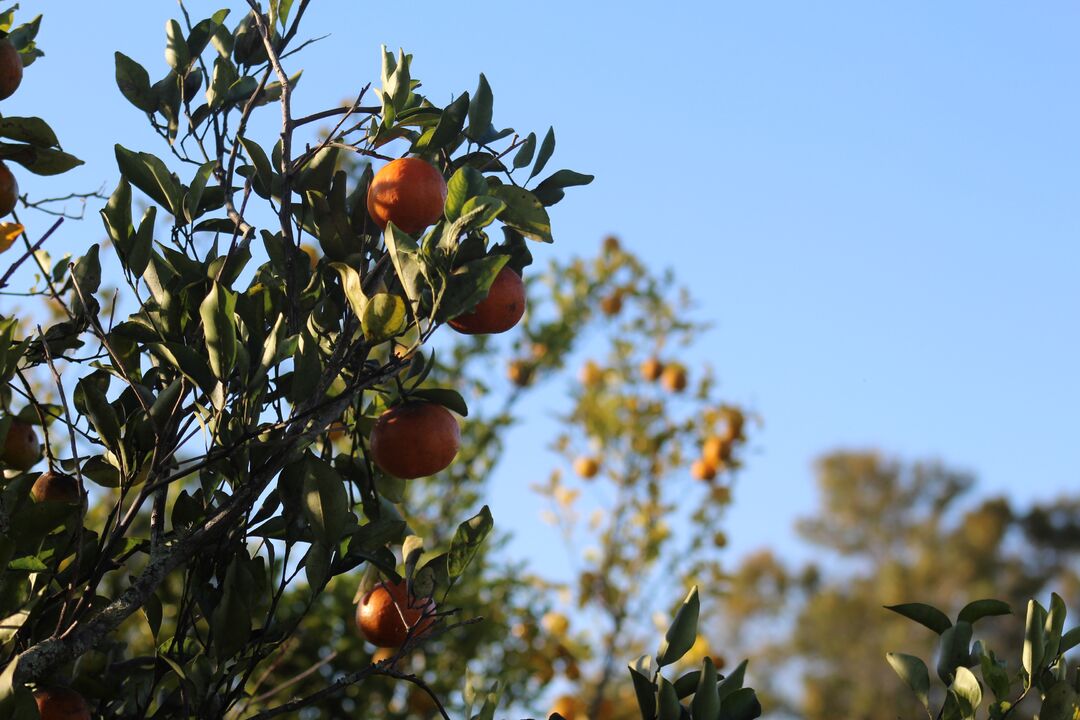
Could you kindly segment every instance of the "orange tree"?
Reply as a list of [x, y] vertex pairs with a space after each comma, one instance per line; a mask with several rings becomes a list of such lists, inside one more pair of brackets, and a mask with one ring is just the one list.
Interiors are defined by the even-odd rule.
[[[116, 145], [120, 181], [101, 214], [116, 263], [95, 244], [83, 256], [50, 265], [42, 250], [52, 230], [24, 240], [0, 283], [6, 285], [24, 264], [36, 271], [40, 283], [30, 290], [61, 309], [56, 321], [31, 327], [10, 316], [0, 324], [4, 485], [0, 494], [2, 657], [0, 708], [6, 716], [47, 716], [83, 696], [94, 713], [108, 717], [270, 717], [292, 715], [380, 674], [404, 678], [428, 693], [427, 683], [386, 663], [358, 665], [305, 697], [260, 699], [251, 690], [273, 666], [332, 579], [366, 571], [365, 592], [396, 588], [381, 622], [403, 622], [406, 635], [384, 635], [409, 647], [466, 629], [450, 593], [493, 525], [485, 507], [462, 521], [456, 532], [420, 539], [402, 515], [403, 477], [441, 471], [457, 451], [457, 422], [469, 412], [459, 392], [426, 382], [437, 361], [425, 350], [442, 325], [459, 316], [485, 315], [488, 290], [504, 272], [522, 273], [531, 260], [525, 240], [552, 241], [547, 208], [592, 177], [563, 169], [542, 177], [554, 149], [554, 134], [521, 136], [492, 124], [492, 92], [485, 79], [443, 108], [425, 98], [411, 72], [411, 55], [383, 52], [381, 84], [359, 88], [354, 102], [303, 117], [293, 116], [291, 98], [300, 73], [287, 71], [308, 1], [271, 0], [266, 8], [251, 0], [249, 13], [228, 29], [229, 11], [169, 21], [163, 75], [156, 83], [138, 60], [116, 53], [116, 78], [122, 96], [144, 114], [168, 147], [168, 158]], [[76, 164], [39, 119], [6, 117], [0, 124], [0, 155], [39, 173], [58, 173]], [[37, 23], [12, 28], [10, 12], [2, 23], [24, 66], [34, 58]], [[277, 137], [259, 139], [250, 130], [253, 115], [267, 110], [281, 114]], [[102, 292], [102, 277], [119, 277], [124, 285], [119, 304]], [[138, 195], [149, 203], [138, 220], [131, 211]], [[310, 131], [326, 121], [330, 132]]]

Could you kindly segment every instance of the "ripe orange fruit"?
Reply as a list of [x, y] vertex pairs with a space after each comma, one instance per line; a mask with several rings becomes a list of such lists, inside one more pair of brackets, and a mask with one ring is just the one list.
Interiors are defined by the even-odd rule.
[[356, 617], [357, 626], [367, 641], [379, 647], [394, 648], [402, 646], [412, 631], [414, 637], [421, 636], [429, 631], [434, 624], [435, 603], [431, 597], [421, 599], [409, 597], [406, 582], [402, 580], [396, 583], [382, 582], [366, 594], [357, 606]]
[[613, 316], [617, 314], [621, 311], [623, 302], [621, 293], [617, 291], [611, 295], [603, 298], [600, 302], [600, 306], [603, 313], [608, 316]]
[[492, 334], [504, 332], [514, 327], [523, 316], [526, 301], [525, 288], [522, 278], [511, 268], [503, 267], [491, 285], [487, 296], [476, 305], [471, 312], [465, 313], [450, 320], [448, 324], [457, 331], [464, 334]]
[[692, 476], [696, 479], [704, 481], [711, 481], [717, 476], [717, 466], [705, 459], [698, 459], [693, 462], [690, 470]]
[[589, 360], [583, 365], [579, 374], [579, 378], [583, 385], [592, 386], [600, 383], [603, 378], [603, 370], [594, 360]]
[[687, 377], [685, 369], [678, 365], [673, 364], [665, 367], [661, 375], [661, 382], [663, 387], [671, 392], [682, 392], [687, 386]]
[[14, 469], [25, 471], [31, 468], [41, 457], [41, 445], [37, 435], [32, 426], [20, 421], [14, 420], [9, 428], [0, 457], [0, 461]]
[[394, 656], [395, 652], [393, 648], [380, 647], [373, 653], [371, 661], [374, 664], [388, 660]]
[[716, 467], [721, 467], [729, 461], [732, 457], [733, 445], [731, 440], [725, 437], [711, 436], [705, 439], [702, 448], [702, 456], [705, 461], [710, 463]]
[[55, 687], [40, 689], [34, 692], [34, 697], [41, 720], [90, 720], [91, 716], [89, 708], [84, 698], [77, 692], [68, 688]]
[[21, 83], [23, 75], [23, 63], [19, 53], [9, 39], [5, 37], [0, 42], [0, 100], [8, 98], [17, 90]]
[[368, 189], [366, 201], [369, 214], [379, 227], [385, 228], [390, 221], [406, 233], [415, 234], [437, 221], [442, 215], [447, 193], [447, 185], [438, 169], [420, 158], [402, 158], [390, 162], [376, 173]]
[[617, 237], [613, 235], [605, 237], [603, 244], [603, 249], [607, 252], [616, 252], [622, 249]]
[[410, 479], [433, 475], [449, 466], [458, 452], [460, 444], [460, 431], [457, 421], [447, 409], [437, 404], [422, 402], [408, 402], [385, 411], [377, 420], [369, 438], [372, 461], [388, 474], [403, 479]]
[[579, 457], [574, 460], [573, 467], [576, 474], [583, 478], [588, 479], [594, 478], [598, 474], [599, 468], [599, 463], [595, 458], [589, 457]]
[[0, 161], [0, 217], [7, 216], [15, 209], [18, 198], [18, 184], [13, 174], [6, 164]]
[[35, 502], [51, 501], [72, 504], [80, 504], [82, 499], [82, 493], [77, 480], [68, 475], [50, 470], [39, 476], [31, 488], [30, 493]]
[[519, 387], [525, 387], [530, 384], [532, 377], [534, 368], [531, 364], [524, 360], [516, 359], [509, 364], [507, 372], [508, 377], [513, 384]]
[[654, 382], [660, 378], [664, 370], [663, 364], [655, 357], [651, 357], [642, 362], [640, 368], [640, 372], [643, 378], [649, 382]]

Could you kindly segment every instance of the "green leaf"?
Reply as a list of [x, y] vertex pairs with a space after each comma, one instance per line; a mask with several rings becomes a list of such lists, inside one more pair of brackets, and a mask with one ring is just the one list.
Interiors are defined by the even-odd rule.
[[184, 199], [184, 213], [188, 223], [193, 222], [200, 215], [199, 208], [207, 183], [216, 165], [216, 161], [209, 161], [200, 166], [195, 175]]
[[1047, 663], [1053, 662], [1057, 658], [1062, 637], [1062, 633], [1067, 611], [1064, 601], [1057, 593], [1052, 593], [1050, 609], [1044, 625], [1046, 644], [1043, 655]]
[[157, 357], [186, 376], [198, 387], [205, 392], [209, 393], [216, 384], [213, 373], [205, 358], [191, 347], [179, 343], [169, 342], [147, 344], [148, 349]]
[[748, 661], [744, 660], [718, 684], [718, 693], [722, 703], [730, 695], [743, 687], [747, 662]]
[[657, 656], [659, 666], [669, 665], [679, 660], [693, 645], [696, 638], [700, 604], [697, 586], [694, 586], [683, 601], [666, 633]]
[[505, 202], [496, 198], [487, 195], [469, 198], [462, 209], [462, 219], [468, 219], [464, 226], [470, 230], [481, 229], [489, 225], [504, 212], [507, 206]]
[[515, 154], [512, 162], [514, 169], [519, 169], [528, 166], [534, 155], [536, 147], [536, 133], [530, 132], [526, 139], [521, 145]]
[[367, 340], [372, 343], [379, 343], [394, 337], [403, 332], [407, 326], [407, 309], [404, 301], [397, 295], [386, 293], [376, 293], [364, 308], [361, 322], [364, 335]]
[[451, 543], [447, 566], [449, 575], [451, 579], [459, 577], [464, 571], [478, 551], [482, 543], [493, 528], [493, 519], [488, 506], [484, 505], [477, 515], [460, 524]]
[[130, 272], [136, 276], [142, 276], [149, 263], [153, 248], [153, 233], [156, 217], [157, 207], [152, 205], [146, 208], [137, 231], [132, 238], [127, 255], [127, 266]]
[[886, 657], [889, 663], [900, 678], [908, 685], [925, 708], [929, 709], [929, 674], [927, 666], [920, 658], [902, 653], [887, 653]]
[[550, 127], [541, 144], [538, 156], [529, 177], [530, 180], [541, 172], [554, 152], [556, 142], [553, 127]]
[[1041, 708], [1038, 713], [1039, 720], [1074, 720], [1080, 716], [1080, 698], [1067, 681], [1058, 681], [1048, 689]]
[[1043, 660], [1043, 652], [1046, 642], [1044, 625], [1047, 613], [1044, 608], [1034, 600], [1029, 600], [1027, 608], [1025, 627], [1025, 636], [1022, 657], [1022, 665], [1027, 675], [1025, 689], [1031, 685], [1041, 669]]
[[593, 175], [584, 174], [569, 170], [564, 169], [556, 172], [538, 184], [537, 189], [546, 188], [558, 188], [560, 189], [573, 186], [581, 186], [590, 184], [594, 179]]
[[486, 297], [494, 280], [509, 260], [509, 256], [491, 254], [466, 263], [452, 273], [438, 311], [438, 320], [450, 319], [471, 310]]
[[1071, 629], [1063, 635], [1059, 647], [1059, 654], [1064, 654], [1078, 645], [1080, 645], [1080, 626]]
[[252, 612], [250, 600], [253, 592], [247, 574], [241, 571], [241, 562], [237, 559], [230, 564], [226, 573], [221, 599], [210, 618], [210, 627], [213, 638], [213, 648], [215, 656], [220, 660], [231, 657], [243, 649], [250, 637]]
[[445, 108], [437, 125], [423, 134], [413, 147], [414, 152], [439, 150], [447, 146], [456, 140], [462, 131], [469, 106], [470, 98], [468, 93], [464, 93]]
[[464, 417], [468, 416], [468, 407], [463, 397], [458, 391], [447, 388], [422, 388], [410, 392], [410, 397], [416, 397], [442, 406]]
[[890, 610], [921, 624], [940, 635], [953, 625], [946, 615], [935, 607], [922, 603], [908, 603], [884, 607]]
[[263, 197], [269, 197], [271, 192], [273, 176], [271, 164], [264, 150], [256, 143], [241, 136], [240, 141], [247, 156], [255, 169], [255, 190]]
[[955, 677], [950, 689], [955, 696], [962, 716], [966, 720], [974, 720], [976, 713], [982, 701], [982, 689], [975, 675], [965, 667], [958, 667]]
[[463, 166], [452, 175], [447, 185], [447, 197], [444, 208], [444, 213], [447, 220], [453, 221], [458, 219], [467, 200], [477, 196], [487, 194], [487, 184], [482, 173], [470, 166]]
[[120, 251], [122, 258], [128, 253], [130, 240], [134, 233], [131, 210], [131, 187], [127, 180], [122, 177], [105, 206], [100, 212], [109, 238]]
[[215, 281], [200, 306], [200, 315], [202, 322], [210, 366], [215, 376], [220, 380], [226, 380], [236, 363], [237, 351], [235, 317], [236, 295]]
[[947, 685], [952, 683], [956, 669], [960, 667], [968, 667], [971, 663], [970, 645], [972, 636], [972, 624], [961, 621], [945, 630], [940, 636], [938, 660], [936, 670], [939, 678]]
[[419, 255], [419, 248], [413, 239], [390, 222], [387, 226], [384, 233], [384, 242], [390, 255], [393, 266], [413, 309], [414, 314], [418, 314], [424, 285], [423, 272]]
[[959, 613], [958, 620], [973, 623], [982, 618], [990, 616], [997, 616], [1011, 614], [1012, 610], [1008, 603], [994, 599], [983, 599], [970, 602]]
[[990, 655], [982, 654], [979, 659], [984, 682], [989, 686], [994, 695], [997, 700], [1007, 700], [1010, 694], [1010, 679], [1008, 674], [1002, 664], [995, 661]]
[[659, 677], [659, 691], [657, 697], [657, 716], [658, 720], [681, 720], [682, 707], [679, 702], [678, 697], [673, 685], [665, 678]]
[[115, 410], [106, 398], [105, 390], [108, 386], [108, 375], [98, 371], [82, 379], [77, 383], [74, 395], [74, 404], [80, 413], [89, 419], [103, 442], [111, 449], [117, 448], [120, 441], [120, 422]]
[[17, 117], [10, 116], [0, 118], [0, 137], [2, 137], [36, 146], [40, 148], [48, 148], [57, 147], [59, 143], [55, 133], [45, 121], [36, 117]]
[[482, 72], [479, 77], [478, 87], [470, 102], [468, 110], [469, 136], [475, 139], [481, 139], [486, 133], [491, 123], [492, 117], [493, 97], [491, 89], [485, 76]]
[[191, 62], [191, 57], [183, 31], [178, 21], [174, 19], [169, 19], [166, 24], [166, 37], [165, 60], [173, 69], [182, 74]]
[[628, 666], [640, 712], [643, 720], [654, 720], [656, 716], [656, 689], [650, 677], [632, 666]]
[[531, 193], [523, 188], [510, 185], [500, 185], [489, 189], [489, 194], [505, 202], [507, 206], [500, 217], [501, 221], [527, 237], [544, 242], [552, 243], [550, 220], [546, 211], [538, 199]]
[[156, 112], [158, 105], [158, 100], [151, 86], [148, 73], [140, 64], [122, 53], [115, 52], [115, 75], [117, 85], [124, 97], [135, 107], [148, 113]]
[[115, 150], [117, 161], [123, 175], [134, 185], [175, 216], [180, 216], [182, 205], [182, 188], [177, 178], [169, 172], [164, 163], [157, 157], [148, 153], [132, 152], [117, 143]]
[[57, 175], [83, 164], [81, 160], [72, 155], [56, 149], [44, 148], [23, 144], [0, 143], [0, 159], [13, 161], [21, 165], [34, 174], [45, 176]]
[[710, 658], [706, 657], [703, 664], [703, 668], [700, 674], [698, 683], [691, 706], [691, 715], [696, 720], [715, 720], [719, 717], [721, 705], [717, 689], [717, 672]]
[[349, 509], [348, 497], [343, 480], [330, 464], [309, 455], [303, 483], [303, 509], [316, 540], [328, 547], [333, 547], [340, 540], [343, 533]]
[[750, 688], [740, 688], [724, 699], [721, 706], [720, 720], [753, 720], [761, 715], [761, 707], [754, 690]]

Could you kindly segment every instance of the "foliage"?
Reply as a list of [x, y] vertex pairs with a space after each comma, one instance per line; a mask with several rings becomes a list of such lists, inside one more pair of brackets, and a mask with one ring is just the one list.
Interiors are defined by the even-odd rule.
[[[168, 143], [171, 159], [116, 145], [121, 179], [101, 214], [120, 271], [95, 244], [80, 258], [54, 263], [26, 233], [26, 251], [3, 280], [28, 260], [37, 268], [39, 285], [30, 292], [58, 305], [63, 314], [47, 327], [23, 328], [14, 317], [3, 320], [3, 436], [16, 416], [41, 431], [48, 468], [74, 475], [86, 496], [81, 506], [29, 502], [26, 493], [36, 474], [5, 471], [0, 615], [5, 616], [0, 700], [6, 713], [33, 713], [28, 687], [71, 683], [105, 717], [270, 717], [299, 711], [373, 676], [403, 679], [428, 692], [425, 681], [385, 663], [360, 662], [316, 692], [285, 702], [255, 691], [284, 658], [329, 586], [367, 567], [361, 589], [378, 575], [405, 576], [415, 593], [438, 599], [436, 638], [464, 632], [451, 592], [492, 527], [486, 507], [440, 518], [444, 529], [423, 541], [411, 526], [404, 485], [370, 464], [366, 436], [378, 414], [404, 399], [439, 403], [463, 416], [469, 412], [458, 391], [429, 381], [437, 360], [423, 350], [445, 321], [474, 307], [504, 264], [522, 272], [532, 259], [524, 240], [552, 241], [548, 208], [592, 177], [564, 170], [540, 177], [555, 148], [553, 130], [541, 142], [492, 125], [492, 90], [482, 75], [477, 89], [440, 108], [420, 94], [410, 55], [383, 52], [381, 88], [362, 88], [353, 103], [297, 119], [290, 98], [301, 76], [285, 71], [307, 3], [274, 1], [227, 28], [228, 9], [193, 23], [187, 11], [167, 24], [166, 73], [155, 83], [140, 62], [117, 52], [116, 78], [120, 91]], [[449, 181], [444, 217], [416, 238], [390, 224], [382, 234], [366, 212], [369, 160], [389, 160], [393, 150], [425, 158]], [[38, 134], [11, 158], [35, 171], [63, 169], [55, 139]], [[277, 140], [267, 144], [249, 132], [251, 117], [275, 102], [283, 118]], [[118, 320], [102, 312], [105, 276], [124, 280]], [[336, 123], [329, 132], [303, 142], [300, 135], [326, 119]], [[137, 222], [132, 210], [137, 190], [151, 203]], [[301, 247], [307, 237], [319, 247], [315, 264]], [[33, 53], [33, 33], [18, 27], [25, 42], [16, 46]]]
[[1008, 603], [991, 599], [977, 600], [965, 605], [954, 623], [938, 609], [926, 604], [912, 603], [890, 607], [893, 611], [933, 630], [940, 638], [935, 674], [946, 690], [936, 713], [931, 703], [929, 669], [921, 658], [901, 653], [888, 653], [887, 658], [891, 666], [911, 689], [930, 717], [945, 720], [976, 720], [985, 706], [986, 717], [998, 720], [1012, 716], [1028, 696], [1039, 699], [1037, 717], [1041, 720], [1068, 720], [1080, 714], [1080, 676], [1074, 672], [1070, 681], [1065, 654], [1080, 643], [1080, 627], [1063, 632], [1067, 609], [1061, 597], [1053, 593], [1049, 611], [1034, 599], [1028, 600], [1020, 661], [1012, 668], [979, 640], [972, 643], [974, 625], [984, 617], [1012, 613]]
[[[873, 452], [835, 452], [816, 463], [821, 500], [817, 512], [798, 523], [799, 532], [808, 542], [810, 561], [799, 565], [787, 564], [767, 550], [745, 557], [725, 582], [721, 611], [726, 619], [718, 640], [752, 658], [757, 666], [768, 665], [771, 673], [756, 678], [765, 706], [783, 714], [814, 719], [830, 717], [918, 717], [925, 709], [899, 684], [882, 656], [898, 648], [925, 657], [933, 654], [932, 636], [912, 633], [910, 623], [881, 609], [917, 600], [958, 613], [973, 597], [998, 597], [1013, 607], [1023, 607], [1029, 597], [1056, 589], [1073, 608], [1078, 600], [1076, 564], [1064, 536], [1074, 538], [1075, 504], [1065, 500], [1046, 507], [1019, 508], [1005, 498], [969, 499], [973, 477], [932, 462], [905, 463]], [[988, 619], [979, 625], [985, 647], [1014, 647], [1023, 642], [1022, 627]], [[946, 623], [941, 616], [928, 622], [942, 629]]]

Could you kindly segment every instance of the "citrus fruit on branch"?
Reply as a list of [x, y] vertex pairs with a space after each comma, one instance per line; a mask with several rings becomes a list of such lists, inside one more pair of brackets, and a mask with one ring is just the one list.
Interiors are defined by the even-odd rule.
[[490, 287], [487, 296], [476, 305], [472, 311], [458, 316], [447, 323], [457, 331], [464, 334], [492, 334], [504, 332], [514, 327], [523, 316], [526, 300], [524, 283], [520, 275], [510, 268], [503, 266]]
[[369, 187], [366, 198], [368, 213], [379, 227], [385, 229], [390, 222], [405, 232], [414, 235], [438, 221], [442, 215], [447, 193], [447, 185], [439, 170], [429, 163], [419, 158], [402, 158], [390, 162], [375, 174]]
[[433, 475], [449, 466], [458, 452], [460, 444], [460, 431], [457, 421], [449, 411], [440, 405], [424, 402], [407, 402], [384, 412], [375, 423], [369, 438], [372, 461], [385, 472], [397, 478], [410, 479]]
[[383, 582], [364, 595], [357, 607], [356, 620], [358, 628], [367, 641], [381, 648], [394, 648], [403, 646], [411, 632], [416, 638], [425, 635], [435, 623], [435, 604], [432, 598], [417, 598], [409, 595], [405, 580], [395, 582]]

